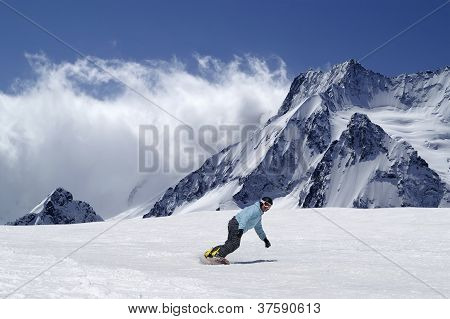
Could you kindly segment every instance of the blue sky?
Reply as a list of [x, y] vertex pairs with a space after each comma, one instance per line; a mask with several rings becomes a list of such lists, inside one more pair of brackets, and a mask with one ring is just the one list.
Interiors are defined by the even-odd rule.
[[[216, 1], [212, 0], [170, 1], [71, 1], [67, 0], [53, 1], [46, 0], [36, 1], [6, 0], [14, 7], [84, 53], [102, 58], [119, 58], [127, 60], [160, 59], [170, 59], [174, 56], [189, 65], [193, 54], [208, 55], [227, 61], [235, 55], [251, 54], [266, 59], [279, 55], [286, 63], [290, 78], [309, 68], [323, 67], [352, 58], [360, 58], [446, 1], [445, 0], [409, 1], [358, 1], [352, 0], [330, 1]], [[450, 3], [443, 8], [365, 60], [362, 65], [388, 75], [439, 68], [449, 64], [450, 50]], [[7, 89], [16, 77], [26, 78], [32, 72], [23, 54], [43, 52], [54, 62], [73, 61], [77, 58], [76, 54], [18, 16], [4, 6], [0, 4], [0, 37], [3, 41], [0, 47], [0, 89]]]
[[[173, 164], [188, 158], [182, 153], [165, 156], [162, 162], [169, 162], [169, 170], [155, 173], [142, 184], [144, 177], [137, 167], [138, 127], [142, 124], [152, 124], [162, 131], [165, 127], [176, 128], [179, 122], [115, 82], [84, 59], [4, 6], [5, 1], [80, 51], [93, 57], [109, 71], [172, 114], [182, 119], [197, 131], [205, 124], [217, 127], [225, 123], [240, 126], [263, 124], [267, 118], [276, 113], [287, 93], [293, 76], [312, 68], [325, 68], [349, 59], [362, 57], [442, 4], [446, 0], [396, 1], [236, 1], [232, 0], [222, 1], [136, 1], [0, 0], [0, 182], [1, 222], [11, 220], [30, 210], [55, 188], [61, 186], [72, 192], [76, 198], [88, 201], [104, 218], [127, 209], [130, 191], [137, 185], [144, 185], [134, 203], [140, 203], [171, 185], [181, 177]], [[389, 75], [441, 68], [449, 64], [449, 4], [363, 61], [363, 65], [373, 70]], [[198, 166], [210, 153], [197, 147], [194, 165]], [[234, 140], [223, 139], [214, 144], [218, 150], [238, 140], [239, 136]], [[158, 147], [161, 153], [166, 144], [161, 142]], [[265, 61], [274, 63], [268, 69]], [[285, 64], [279, 64], [278, 56]]]

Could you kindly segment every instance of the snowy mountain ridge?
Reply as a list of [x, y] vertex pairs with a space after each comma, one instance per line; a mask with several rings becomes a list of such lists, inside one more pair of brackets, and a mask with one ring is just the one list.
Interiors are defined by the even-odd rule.
[[[210, 210], [222, 207], [235, 206], [244, 207], [265, 194], [277, 198], [276, 203], [288, 207], [303, 206], [380, 207], [419, 206], [444, 207], [450, 205], [449, 187], [450, 181], [450, 71], [448, 67], [433, 72], [429, 71], [389, 78], [366, 69], [354, 60], [333, 66], [328, 72], [308, 71], [295, 78], [288, 93], [277, 114], [249, 139], [230, 146], [209, 158], [199, 169], [187, 175], [173, 188], [169, 188], [145, 217], [170, 215], [182, 211], [193, 203]], [[366, 151], [382, 155], [387, 158], [382, 164], [380, 158], [360, 159], [349, 166], [356, 172], [355, 167], [365, 174], [356, 175], [357, 183], [340, 170], [344, 159], [341, 152], [352, 153], [346, 148], [335, 149], [340, 145], [349, 145], [348, 138], [362, 138], [363, 132], [370, 132], [375, 138], [381, 136], [386, 143], [362, 145]], [[354, 116], [368, 131], [361, 130], [361, 126], [349, 136], [342, 135], [349, 127], [351, 120]], [[318, 189], [318, 167], [325, 169], [324, 160], [333, 165], [328, 173], [323, 175]], [[335, 183], [338, 179], [340, 187], [347, 190], [354, 197], [343, 200]], [[413, 192], [414, 186], [421, 183], [432, 189]], [[331, 202], [318, 200], [326, 193]], [[206, 200], [204, 196], [213, 191], [215, 195]], [[362, 169], [368, 165], [372, 169]], [[376, 147], [387, 150], [382, 152]], [[352, 149], [353, 153], [361, 150]]]
[[436, 106], [436, 110], [440, 112], [442, 116], [449, 120], [450, 111], [445, 106], [450, 97], [450, 70], [448, 66], [436, 71], [428, 71], [411, 74], [404, 74], [394, 77], [387, 77], [381, 74], [366, 69], [354, 60], [350, 60], [341, 64], [336, 65], [327, 72], [317, 71], [310, 71], [301, 74], [295, 78], [291, 86], [290, 91], [279, 110], [278, 115], [283, 114], [292, 107], [296, 107], [309, 97], [316, 95], [320, 95], [333, 101], [337, 110], [352, 106], [361, 106], [370, 108], [385, 105], [391, 103], [395, 106], [400, 108]]

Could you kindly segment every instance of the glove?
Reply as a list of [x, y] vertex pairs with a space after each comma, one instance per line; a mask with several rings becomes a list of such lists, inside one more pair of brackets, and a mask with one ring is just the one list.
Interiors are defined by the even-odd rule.
[[238, 232], [238, 236], [241, 237], [243, 236], [243, 231], [244, 233], [243, 229], [239, 229]]
[[271, 244], [270, 241], [266, 238], [264, 239], [265, 247], [268, 248], [272, 245]]

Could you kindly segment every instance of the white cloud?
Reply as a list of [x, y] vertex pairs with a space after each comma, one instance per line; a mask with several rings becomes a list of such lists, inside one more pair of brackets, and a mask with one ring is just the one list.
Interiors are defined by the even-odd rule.
[[[195, 56], [196, 69], [191, 71], [178, 60], [137, 62], [117, 60], [105, 60], [93, 57], [88, 58], [107, 71], [107, 74], [86, 59], [56, 64], [41, 54], [34, 55], [26, 54], [27, 59], [36, 75], [36, 79], [23, 79], [14, 81], [14, 94], [0, 92], [0, 188], [1, 216], [4, 222], [23, 215], [58, 185], [64, 187], [73, 193], [75, 198], [90, 202], [95, 210], [106, 218], [126, 209], [128, 195], [133, 187], [142, 180], [149, 179], [145, 190], [138, 200], [148, 199], [181, 176], [175, 173], [157, 173], [150, 175], [138, 172], [138, 127], [143, 124], [152, 124], [162, 129], [164, 125], [173, 128], [180, 123], [154, 106], [136, 93], [126, 88], [111, 76], [118, 78], [196, 130], [203, 125], [260, 123], [276, 112], [286, 94], [290, 83], [287, 78], [285, 64], [280, 60], [277, 67], [271, 69], [266, 61], [251, 56], [235, 57], [227, 63], [208, 56]], [[216, 148], [225, 147], [225, 141], [220, 141]]]

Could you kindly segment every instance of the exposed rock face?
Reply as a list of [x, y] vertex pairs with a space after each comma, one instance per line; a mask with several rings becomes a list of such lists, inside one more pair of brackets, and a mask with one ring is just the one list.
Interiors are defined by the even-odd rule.
[[29, 213], [13, 222], [7, 224], [10, 225], [41, 225], [64, 224], [86, 223], [91, 222], [103, 221], [103, 218], [96, 214], [92, 207], [87, 203], [82, 201], [74, 200], [71, 193], [62, 188], [58, 188], [53, 192]]
[[372, 123], [366, 115], [355, 113], [352, 117], [347, 127], [338, 140], [333, 142], [312, 174], [309, 191], [304, 199], [300, 199], [299, 204], [304, 207], [349, 206], [364, 208], [405, 206], [426, 207], [437, 207], [444, 196], [444, 184], [438, 176], [407, 142], [396, 142], [379, 126]]
[[318, 156], [326, 149], [330, 142], [331, 135], [330, 131], [329, 112], [325, 105], [314, 112], [305, 120], [301, 113], [295, 114], [290, 118], [286, 126], [281, 132], [273, 144], [267, 152], [262, 162], [249, 175], [244, 177], [240, 180], [242, 187], [240, 191], [233, 196], [234, 201], [241, 207], [243, 207], [258, 200], [262, 195], [274, 197], [282, 197], [288, 194], [308, 175], [309, 163], [310, 159]]
[[177, 206], [183, 203], [192, 201], [202, 197], [207, 191], [224, 184], [231, 179], [230, 175], [232, 163], [230, 162], [228, 152], [230, 148], [229, 147], [211, 157], [197, 170], [191, 173], [181, 180], [174, 188], [170, 188], [165, 192], [163, 196], [154, 206], [148, 214], [144, 215], [144, 218], [151, 217], [157, 217], [168, 216], [172, 214]]

